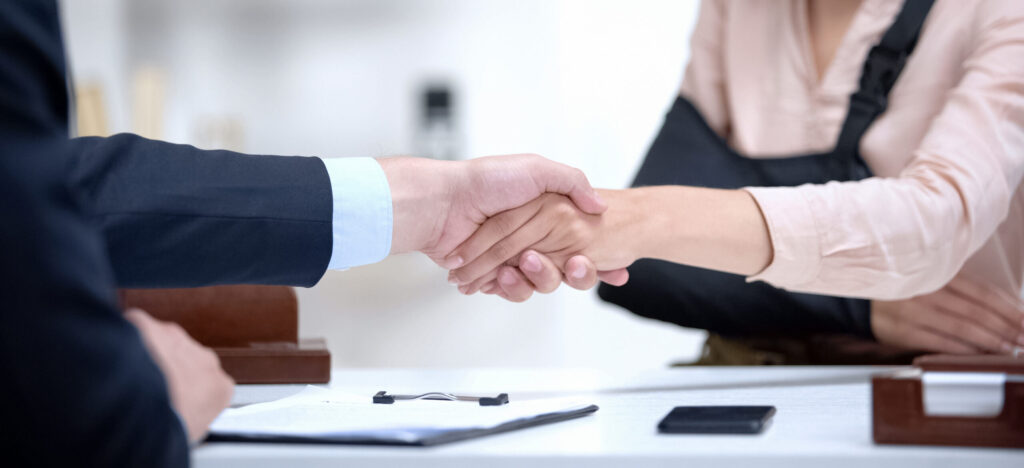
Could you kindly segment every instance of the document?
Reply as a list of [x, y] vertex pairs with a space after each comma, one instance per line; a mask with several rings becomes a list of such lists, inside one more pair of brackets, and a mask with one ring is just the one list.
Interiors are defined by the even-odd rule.
[[580, 417], [597, 411], [597, 406], [566, 399], [515, 401], [499, 406], [481, 406], [473, 402], [425, 400], [398, 401], [393, 404], [374, 404], [370, 395], [353, 395], [310, 385], [302, 392], [280, 400], [227, 409], [212, 423], [209, 441], [328, 442], [350, 444], [433, 445]]

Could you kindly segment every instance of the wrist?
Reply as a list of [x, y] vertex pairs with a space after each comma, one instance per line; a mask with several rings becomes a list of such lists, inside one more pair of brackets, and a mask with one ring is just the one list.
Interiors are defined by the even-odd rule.
[[657, 192], [651, 188], [635, 188], [622, 191], [620, 202], [627, 213], [621, 227], [623, 234], [621, 241], [626, 249], [634, 259], [647, 258], [658, 258], [659, 252], [657, 245], [660, 241], [658, 235], [665, 232], [662, 215], [663, 211], [657, 208]]
[[598, 195], [608, 203], [608, 209], [602, 216], [602, 246], [600, 250], [606, 252], [615, 252], [615, 257], [608, 266], [616, 268], [627, 266], [638, 259], [649, 256], [650, 252], [648, 248], [650, 230], [647, 226], [651, 224], [652, 219], [650, 215], [649, 194], [643, 189], [610, 190], [604, 189], [597, 189]]
[[437, 241], [443, 230], [454, 187], [457, 167], [450, 162], [408, 157], [378, 159], [387, 179], [391, 195], [393, 219], [391, 255], [424, 250]]

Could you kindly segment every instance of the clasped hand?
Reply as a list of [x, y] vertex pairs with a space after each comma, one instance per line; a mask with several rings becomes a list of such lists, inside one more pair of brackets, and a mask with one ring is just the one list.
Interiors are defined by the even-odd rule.
[[447, 259], [458, 258], [461, 266], [450, 271], [449, 281], [459, 285], [460, 293], [469, 294], [479, 292], [498, 295], [508, 300], [518, 302], [528, 299], [534, 291], [545, 293], [553, 291], [563, 282], [577, 289], [590, 289], [600, 280], [616, 285], [626, 284], [629, 273], [624, 269], [638, 258], [638, 248], [633, 244], [640, 236], [631, 236], [629, 231], [637, 212], [629, 208], [627, 192], [602, 190], [598, 193], [606, 200], [614, 200], [603, 214], [591, 214], [582, 210], [568, 198], [558, 194], [546, 193], [524, 205], [491, 217], [449, 255]]
[[414, 251], [423, 252], [441, 266], [452, 271], [450, 281], [460, 284], [462, 292], [486, 291], [499, 294], [509, 300], [520, 301], [527, 299], [533, 291], [551, 292], [564, 280], [578, 289], [592, 288], [599, 279], [615, 284], [624, 284], [628, 278], [625, 269], [633, 260], [620, 243], [610, 235], [624, 225], [629, 211], [624, 205], [609, 213], [602, 196], [617, 197], [624, 192], [602, 191], [599, 196], [581, 171], [534, 155], [511, 155], [479, 158], [467, 161], [452, 162], [410, 158], [379, 159], [391, 189], [393, 216], [392, 254]]

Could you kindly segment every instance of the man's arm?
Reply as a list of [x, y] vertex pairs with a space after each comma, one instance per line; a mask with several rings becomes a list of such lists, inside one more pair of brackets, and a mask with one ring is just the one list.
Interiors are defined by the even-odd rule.
[[124, 134], [106, 138], [89, 137], [71, 140], [75, 163], [72, 187], [79, 194], [90, 218], [102, 231], [119, 286], [181, 287], [239, 283], [313, 286], [328, 267], [341, 268], [376, 262], [391, 253], [422, 251], [440, 263], [450, 263], [446, 255], [475, 230], [487, 217], [525, 203], [546, 192], [567, 194], [585, 211], [599, 213], [605, 207], [580, 171], [531, 154], [452, 162], [410, 158], [324, 160], [308, 157], [256, 156], [224, 151], [211, 151]]
[[311, 157], [257, 156], [155, 141], [126, 133], [105, 138], [88, 137], [71, 140], [74, 164], [72, 189], [80, 196], [85, 212], [102, 232], [119, 287], [185, 287], [221, 284], [274, 284], [310, 286], [318, 282], [326, 269], [332, 253], [332, 187], [323, 160]]
[[0, 257], [0, 371], [1, 444], [6, 460], [14, 466], [185, 466], [189, 463], [186, 435], [168, 397], [165, 380], [145, 350], [135, 329], [122, 318], [114, 303], [113, 280], [99, 238], [77, 212], [63, 183], [60, 167], [51, 160], [63, 150], [63, 142], [34, 141], [24, 145], [12, 145], [10, 139], [4, 139], [0, 161], [0, 212], [5, 214], [0, 239], [4, 252]]

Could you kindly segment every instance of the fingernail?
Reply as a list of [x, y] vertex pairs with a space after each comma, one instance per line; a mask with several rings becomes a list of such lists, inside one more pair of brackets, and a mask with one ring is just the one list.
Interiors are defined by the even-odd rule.
[[1013, 350], [1013, 346], [1008, 342], [1002, 342], [1000, 346], [1001, 351], [1007, 354], [1012, 354]]
[[450, 272], [448, 276], [447, 281], [451, 284], [456, 285], [454, 284], [459, 284], [459, 281], [456, 275], [452, 272]]
[[607, 204], [600, 195], [599, 193], [595, 192], [594, 195], [595, 201], [596, 201], [603, 206], [607, 206]]
[[448, 269], [454, 269], [460, 267], [464, 263], [464, 259], [460, 256], [457, 256], [446, 259], [444, 267]]
[[1024, 345], [1024, 333], [1022, 333], [1022, 334], [1018, 336], [1017, 343], [1020, 345]]
[[499, 274], [499, 281], [503, 284], [507, 285], [511, 285], [515, 284], [516, 280], [513, 274], [507, 270]]
[[533, 254], [528, 254], [524, 260], [521, 266], [523, 270], [528, 272], [537, 273], [541, 271], [542, 267], [539, 259], [537, 255]]
[[582, 266], [580, 266], [576, 268], [571, 272], [571, 276], [576, 279], [581, 279], [585, 277], [586, 275], [586, 268]]

